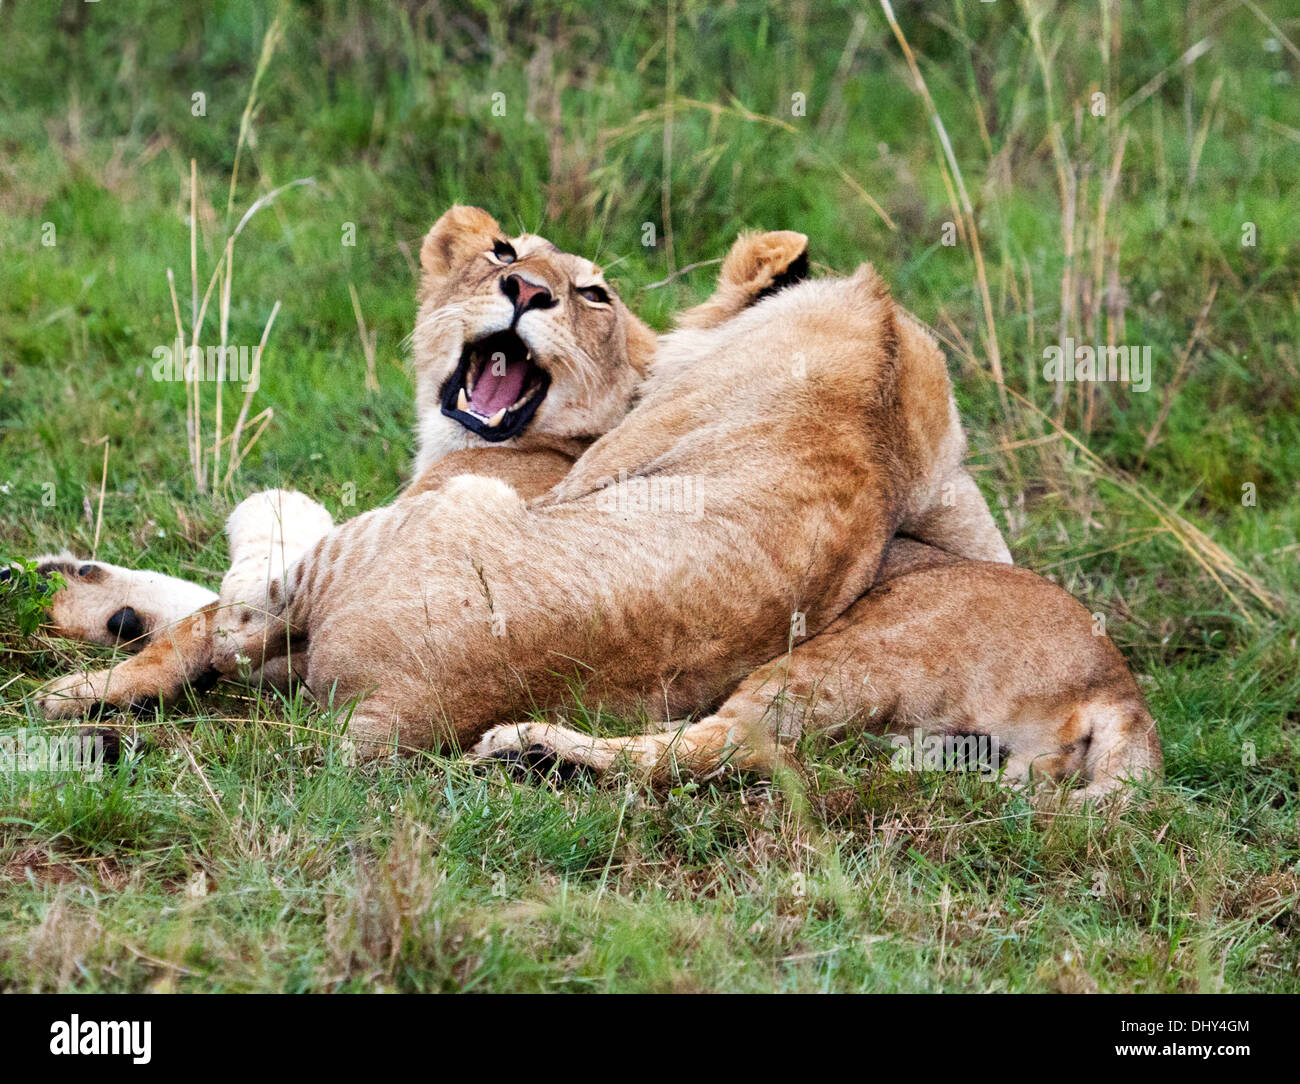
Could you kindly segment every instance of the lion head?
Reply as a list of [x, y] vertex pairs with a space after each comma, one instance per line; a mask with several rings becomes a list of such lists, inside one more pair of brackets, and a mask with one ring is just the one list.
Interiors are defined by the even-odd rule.
[[455, 205], [437, 220], [422, 244], [419, 307], [413, 338], [417, 383], [418, 436], [417, 473], [450, 451], [491, 444], [530, 450], [547, 448], [573, 455], [619, 422], [654, 354], [656, 335], [627, 308], [596, 265], [528, 232], [509, 237], [486, 211]]

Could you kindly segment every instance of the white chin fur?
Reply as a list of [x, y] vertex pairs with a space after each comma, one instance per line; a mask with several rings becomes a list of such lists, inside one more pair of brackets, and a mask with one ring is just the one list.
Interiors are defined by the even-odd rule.
[[425, 417], [420, 423], [418, 433], [418, 450], [415, 463], [416, 476], [451, 452], [473, 448], [489, 447], [506, 448], [514, 447], [517, 437], [494, 444], [490, 444], [454, 420], [438, 412]]

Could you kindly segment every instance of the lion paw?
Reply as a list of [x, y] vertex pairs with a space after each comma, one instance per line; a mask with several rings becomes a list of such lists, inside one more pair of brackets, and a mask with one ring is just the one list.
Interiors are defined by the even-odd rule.
[[50, 684], [37, 698], [37, 704], [48, 719], [73, 718], [88, 714], [96, 707], [109, 703], [108, 694], [112, 670], [104, 669], [99, 671], [66, 675]]
[[[544, 731], [551, 729], [543, 724], [527, 723], [513, 723], [499, 725], [489, 729], [468, 754], [475, 759], [509, 759], [511, 754], [521, 755], [531, 747], [545, 748]], [[554, 756], [553, 750], [547, 750]]]
[[64, 584], [52, 597], [46, 620], [53, 632], [66, 638], [109, 646], [124, 645], [135, 651], [144, 646], [156, 631], [169, 627], [217, 598], [213, 592], [193, 583], [146, 570], [133, 570], [99, 561], [79, 560], [66, 551], [35, 558], [39, 575], [61, 574]]
[[501, 725], [491, 728], [470, 751], [469, 756], [472, 760], [483, 763], [496, 762], [520, 774], [545, 774], [558, 767], [561, 778], [567, 778], [578, 770], [578, 766], [563, 762], [550, 735], [554, 728], [546, 724], [522, 723]]

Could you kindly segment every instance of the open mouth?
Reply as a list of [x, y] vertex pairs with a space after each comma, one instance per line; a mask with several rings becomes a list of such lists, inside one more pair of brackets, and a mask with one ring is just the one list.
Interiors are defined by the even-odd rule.
[[488, 442], [501, 442], [517, 435], [528, 425], [548, 390], [551, 376], [533, 362], [530, 349], [515, 332], [506, 330], [465, 345], [459, 364], [444, 384], [441, 394], [441, 411]]

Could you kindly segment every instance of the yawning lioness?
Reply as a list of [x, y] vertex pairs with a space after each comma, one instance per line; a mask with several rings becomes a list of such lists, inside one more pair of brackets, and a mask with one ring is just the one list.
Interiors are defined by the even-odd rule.
[[[792, 711], [818, 726], [912, 724], [995, 735], [1010, 749], [1009, 776], [1083, 777], [1088, 795], [1159, 769], [1159, 743], [1130, 676], [1105, 637], [1077, 637], [1077, 604], [1045, 581], [1015, 568], [979, 492], [961, 464], [964, 442], [942, 356], [927, 331], [895, 305], [869, 265], [846, 278], [799, 281], [806, 257], [800, 234], [742, 237], [723, 265], [718, 293], [662, 339], [640, 402], [621, 422], [618, 414], [654, 344], [595, 274], [554, 273], [564, 256], [538, 238], [508, 239], [485, 213], [455, 208], [426, 238], [418, 344], [421, 476], [401, 500], [330, 530], [292, 494], [255, 495], [231, 516], [232, 563], [201, 665], [225, 673], [290, 654], [316, 695], [357, 701], [348, 736], [360, 755], [450, 743], [488, 755], [548, 755], [609, 768], [621, 755], [655, 773], [708, 772], [727, 762], [762, 769], [790, 743]], [[63, 715], [94, 699], [127, 704], [143, 696], [174, 695], [201, 653], [178, 646], [186, 664], [170, 669], [145, 653], [110, 672], [67, 679], [42, 700], [49, 712]], [[644, 710], [666, 721], [722, 705], [698, 725], [605, 743], [548, 724], [515, 725], [521, 715], [562, 710], [577, 679], [588, 701], [617, 712]], [[689, 477], [696, 506], [690, 513], [609, 501], [610, 485]], [[1084, 680], [1039, 665], [1033, 635], [1055, 628], [1066, 634]], [[898, 532], [930, 545], [889, 546]], [[602, 426], [609, 431], [561, 472]], [[560, 374], [580, 374], [559, 398]]]

